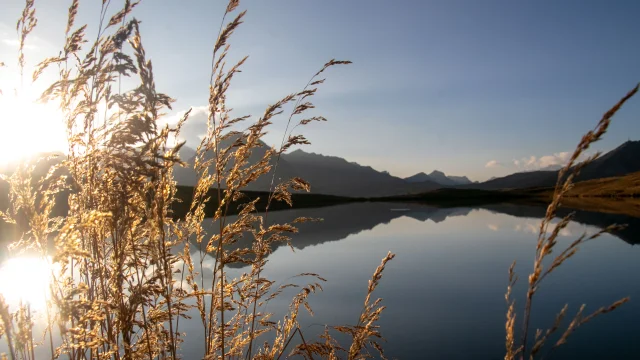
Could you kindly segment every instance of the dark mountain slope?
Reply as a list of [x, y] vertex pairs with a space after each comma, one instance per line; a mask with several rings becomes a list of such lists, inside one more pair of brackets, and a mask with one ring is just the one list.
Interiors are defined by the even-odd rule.
[[311, 184], [312, 192], [342, 196], [361, 197], [387, 196], [428, 191], [441, 187], [441, 185], [431, 181], [412, 183], [384, 172], [380, 172], [368, 166], [363, 166], [356, 163], [349, 162], [342, 158], [305, 152], [300, 149], [284, 155], [282, 158], [290, 165], [295, 175], [303, 178]]
[[[627, 175], [634, 172], [640, 171], [640, 141], [627, 141], [615, 149], [605, 154], [584, 168], [575, 181], [580, 181]], [[517, 188], [540, 187], [545, 187], [554, 186], [558, 175], [558, 171], [532, 171], [512, 174], [504, 177], [496, 178], [482, 183], [460, 186], [463, 188], [469, 188], [489, 190]]]

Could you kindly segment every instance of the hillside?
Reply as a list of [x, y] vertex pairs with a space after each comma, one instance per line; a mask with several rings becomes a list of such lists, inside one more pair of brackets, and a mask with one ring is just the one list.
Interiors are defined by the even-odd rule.
[[[300, 176], [311, 184], [311, 193], [351, 197], [384, 197], [419, 194], [442, 188], [486, 190], [508, 190], [535, 189], [539, 191], [553, 187], [556, 183], [558, 170], [543, 170], [517, 173], [479, 183], [471, 183], [467, 177], [448, 176], [442, 172], [436, 170], [428, 174], [421, 172], [405, 179], [394, 176], [385, 171], [378, 171], [369, 166], [365, 166], [334, 156], [328, 156], [296, 150], [282, 155], [277, 166], [276, 183]], [[629, 177], [623, 185], [618, 184], [614, 178], [640, 172], [640, 160], [637, 156], [640, 151], [640, 141], [628, 141], [598, 159], [584, 168], [576, 180], [580, 182], [599, 179], [603, 182], [585, 183], [580, 185], [584, 190], [582, 194], [594, 194], [598, 191], [602, 191], [603, 196], [610, 196], [616, 192], [621, 194], [638, 193], [632, 185], [635, 178]], [[180, 157], [187, 163], [188, 167], [174, 166], [174, 175], [178, 184], [184, 186], [194, 186], [196, 182], [196, 174], [192, 167], [195, 161], [195, 150], [184, 146], [180, 152]], [[268, 191], [271, 187], [273, 171], [248, 186], [245, 190], [254, 191]], [[254, 164], [263, 157], [268, 148], [267, 144], [261, 143], [261, 147], [254, 149], [249, 161]], [[51, 164], [58, 160], [52, 160], [39, 165], [36, 175], [44, 175]], [[5, 166], [0, 172], [9, 173], [13, 170], [11, 166]], [[271, 164], [275, 170], [276, 159], [272, 159]], [[459, 192], [453, 197], [459, 197]]]
[[547, 187], [555, 185], [557, 179], [558, 173], [557, 171], [534, 171], [532, 172], [526, 172], [516, 173], [502, 177], [492, 179], [485, 182], [474, 184], [458, 186], [458, 188], [469, 189], [489, 190], [512, 189], [516, 189], [538, 187]]
[[284, 154], [282, 158], [290, 165], [294, 174], [310, 182], [313, 193], [328, 194], [340, 196], [362, 197], [387, 196], [428, 191], [441, 187], [441, 185], [432, 181], [426, 181], [411, 183], [387, 173], [378, 171], [368, 166], [363, 166], [338, 157], [328, 156], [296, 150], [288, 154]]
[[[636, 156], [640, 153], [640, 141], [627, 141], [615, 149], [605, 154], [584, 168], [576, 180], [581, 181], [611, 177], [623, 176], [632, 173], [640, 171], [640, 157]], [[506, 189], [519, 189], [535, 187], [549, 187], [555, 185], [558, 175], [558, 170], [553, 171], [541, 171], [521, 172], [498, 178], [492, 179], [482, 183], [459, 186], [462, 188], [469, 188], [489, 190]]]
[[422, 172], [420, 172], [404, 179], [406, 181], [412, 183], [427, 181], [429, 181], [432, 179], [426, 173]]
[[636, 197], [640, 196], [640, 172], [637, 172], [621, 177], [613, 177], [584, 181], [575, 184], [574, 188], [569, 192], [569, 196], [590, 197]]
[[[177, 164], [174, 168], [174, 177], [178, 184], [184, 186], [189, 186], [193, 187], [196, 183], [197, 175], [193, 167], [195, 163], [195, 158], [196, 152], [192, 148], [184, 147], [179, 152], [180, 157], [187, 163], [188, 167], [182, 167]], [[245, 190], [254, 191], [267, 191], [270, 189], [273, 176], [273, 172], [275, 168], [276, 159], [274, 157], [269, 164], [272, 166], [272, 172], [262, 176], [248, 186]], [[276, 184], [277, 180], [284, 181], [296, 176], [292, 168], [285, 160], [281, 158], [278, 164], [277, 171]], [[260, 147], [253, 149], [251, 156], [249, 158], [249, 163], [256, 163], [262, 159], [268, 149], [268, 145], [260, 141]], [[232, 143], [230, 139], [221, 143], [221, 148], [228, 146]], [[206, 159], [212, 159], [214, 153], [210, 153]]]
[[[573, 197], [585, 198], [592, 197], [610, 197], [617, 198], [640, 197], [640, 171], [623, 176], [613, 177], [582, 181], [575, 183], [572, 189], [568, 192], [567, 197]], [[529, 193], [534, 193], [540, 196], [550, 197], [553, 193], [554, 187], [548, 187], [546, 188], [533, 188], [528, 190]]]
[[[311, 184], [311, 192], [315, 194], [322, 194], [339, 196], [358, 197], [387, 196], [428, 191], [443, 186], [430, 180], [411, 183], [391, 175], [387, 172], [378, 171], [368, 166], [363, 166], [338, 157], [309, 153], [300, 150], [296, 150], [282, 155], [277, 166], [276, 181], [284, 181], [293, 177], [301, 177]], [[174, 171], [174, 176], [179, 185], [188, 186], [194, 186], [196, 182], [196, 174], [192, 167], [195, 162], [194, 151], [189, 148], [182, 148], [180, 155], [184, 160], [188, 154], [192, 157], [185, 160], [189, 167], [175, 166]], [[256, 182], [250, 184], [246, 190], [259, 191], [269, 191], [271, 184], [273, 172], [259, 178]], [[268, 148], [266, 144], [262, 143], [262, 147], [255, 149], [250, 158], [250, 162], [256, 162], [260, 160]], [[275, 170], [276, 159], [272, 159], [271, 164]]]

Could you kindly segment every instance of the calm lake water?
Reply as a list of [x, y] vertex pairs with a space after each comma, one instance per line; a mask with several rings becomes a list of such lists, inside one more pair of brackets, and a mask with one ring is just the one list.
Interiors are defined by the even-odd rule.
[[[539, 223], [545, 208], [510, 205], [493, 205], [477, 208], [438, 208], [416, 204], [358, 203], [322, 208], [276, 212], [269, 214], [273, 222], [283, 222], [299, 216], [322, 217], [324, 222], [303, 224], [293, 241], [295, 252], [286, 246], [279, 247], [270, 255], [265, 276], [280, 283], [292, 282], [292, 276], [304, 272], [318, 273], [329, 281], [323, 285], [324, 290], [309, 299], [316, 316], [303, 315], [300, 320], [306, 338], [313, 338], [323, 331], [323, 325], [355, 324], [362, 308], [368, 280], [388, 250], [397, 256], [389, 263], [375, 295], [384, 299], [385, 310], [380, 321], [382, 334], [388, 341], [383, 345], [389, 358], [412, 359], [502, 359], [504, 355], [505, 292], [508, 266], [516, 259], [516, 272], [521, 279], [514, 292], [521, 318], [527, 276], [532, 266]], [[640, 219], [617, 215], [577, 212], [576, 219], [560, 235], [559, 246], [566, 246], [583, 232], [592, 233], [611, 223], [627, 223], [630, 227], [614, 235], [606, 235], [585, 245], [580, 252], [544, 281], [534, 301], [532, 327], [546, 329], [552, 325], [555, 315], [565, 304], [569, 304], [568, 319], [585, 303], [587, 314], [625, 296], [631, 296], [631, 301], [612, 313], [604, 315], [581, 327], [551, 358], [640, 359], [640, 247], [631, 244], [639, 240]], [[201, 326], [198, 321], [186, 322], [181, 321], [180, 330], [188, 334], [182, 350], [185, 359], [201, 357]], [[16, 284], [24, 282], [11, 266], [12, 260], [5, 259], [0, 272], [0, 291], [10, 298], [15, 294]], [[283, 315], [295, 290], [269, 303], [267, 311]], [[229, 268], [229, 277], [239, 276], [245, 269]], [[213, 259], [206, 259], [204, 273], [210, 275]]]

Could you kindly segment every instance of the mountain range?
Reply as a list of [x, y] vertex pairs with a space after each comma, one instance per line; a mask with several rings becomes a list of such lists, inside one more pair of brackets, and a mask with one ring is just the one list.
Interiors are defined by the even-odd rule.
[[[281, 181], [296, 176], [301, 177], [310, 183], [313, 193], [342, 196], [359, 197], [379, 197], [421, 193], [443, 188], [479, 189], [485, 190], [514, 189], [537, 187], [547, 187], [555, 185], [558, 174], [558, 166], [535, 171], [520, 172], [501, 177], [493, 178], [483, 182], [473, 182], [465, 176], [451, 176], [437, 170], [430, 173], [421, 172], [406, 178], [396, 177], [385, 171], [377, 171], [371, 167], [348, 161], [342, 158], [296, 150], [282, 155], [277, 170], [277, 180]], [[605, 154], [584, 168], [576, 179], [578, 181], [626, 175], [640, 170], [640, 141], [627, 141], [615, 149]], [[180, 168], [175, 171], [176, 179], [180, 185], [194, 185], [196, 177], [192, 169]], [[269, 191], [272, 176], [267, 175], [252, 184], [248, 190]], [[268, 146], [263, 143], [261, 148], [255, 150], [252, 156], [256, 160], [262, 157]], [[193, 149], [183, 148], [185, 155], [194, 155]], [[186, 163], [193, 164], [193, 158]]]
[[[293, 177], [300, 177], [309, 182], [313, 193], [355, 197], [366, 197], [389, 196], [424, 192], [437, 189], [446, 186], [473, 184], [467, 177], [461, 177], [447, 176], [439, 171], [435, 171], [428, 175], [421, 173], [406, 179], [394, 176], [385, 171], [377, 171], [371, 167], [348, 161], [342, 158], [297, 150], [282, 154], [277, 165], [276, 182], [286, 180]], [[191, 167], [174, 167], [174, 176], [179, 185], [195, 186], [197, 177], [192, 167], [195, 161], [195, 151], [184, 146], [179, 154]], [[248, 186], [247, 190], [268, 191], [271, 186], [272, 174], [267, 174]], [[256, 161], [262, 157], [268, 148], [266, 144], [261, 143], [261, 147], [254, 149], [249, 162]], [[272, 159], [271, 166], [275, 168], [276, 159]]]
[[441, 185], [445, 186], [466, 185], [474, 183], [465, 176], [447, 176], [442, 171], [435, 170], [427, 175], [426, 173], [422, 172], [416, 174], [412, 176], [405, 178], [404, 180], [411, 183], [417, 183], [426, 181], [430, 181], [435, 182]]
[[[517, 189], [555, 186], [558, 174], [558, 169], [521, 172], [501, 177], [493, 178], [483, 182], [473, 182], [464, 176], [451, 176], [436, 170], [428, 174], [421, 172], [406, 178], [396, 177], [385, 171], [377, 171], [371, 167], [348, 161], [342, 158], [296, 150], [282, 155], [278, 162], [275, 183], [287, 180], [293, 177], [300, 177], [311, 183], [311, 193], [352, 197], [383, 197], [410, 194], [417, 194], [443, 188], [480, 189], [484, 190]], [[621, 176], [640, 171], [640, 141], [628, 141], [584, 167], [576, 180], [578, 181]], [[197, 178], [193, 165], [195, 161], [195, 150], [185, 146], [180, 151], [179, 155], [189, 165], [186, 167], [176, 166], [173, 172], [178, 185], [194, 186]], [[249, 186], [245, 190], [268, 191], [271, 187], [273, 174], [271, 173], [261, 177]], [[253, 150], [249, 162], [256, 162], [262, 158], [269, 146], [261, 142], [261, 146]], [[51, 164], [46, 162], [42, 169], [43, 175]], [[271, 164], [275, 169], [276, 159], [272, 159]], [[6, 169], [0, 169], [1, 173], [12, 172]]]

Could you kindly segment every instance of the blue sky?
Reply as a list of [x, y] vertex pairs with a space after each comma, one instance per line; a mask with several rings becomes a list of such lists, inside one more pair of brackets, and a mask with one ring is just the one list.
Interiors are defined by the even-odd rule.
[[[602, 114], [640, 80], [640, 48], [638, 41], [640, 6], [638, 1], [553, 0], [527, 1], [470, 0], [408, 1], [340, 1], [244, 0], [239, 7], [248, 11], [245, 21], [231, 40], [231, 57], [251, 56], [231, 90], [228, 102], [241, 114], [259, 116], [266, 106], [286, 94], [300, 89], [315, 71], [331, 58], [352, 60], [354, 65], [332, 69], [314, 102], [330, 122], [310, 125], [304, 132], [313, 144], [304, 150], [343, 157], [402, 177], [437, 169], [452, 175], [467, 175], [475, 181], [563, 161], [585, 132], [596, 124]], [[146, 0], [134, 12], [141, 25], [146, 52], [153, 61], [158, 89], [178, 99], [171, 116], [192, 106], [206, 105], [211, 49], [226, 1], [190, 1]], [[63, 37], [68, 1], [35, 0], [41, 18], [28, 54], [36, 59], [56, 54]], [[594, 148], [609, 151], [628, 139], [640, 141], [640, 98], [634, 99], [620, 111], [604, 140]], [[10, 39], [15, 39], [14, 25], [24, 1], [8, 0], [9, 6], [0, 15], [0, 61], [16, 54]], [[97, 0], [81, 2], [80, 21], [91, 21], [98, 16]], [[279, 142], [286, 119], [282, 117], [265, 140], [273, 144]], [[115, 10], [121, 2], [111, 0]]]

